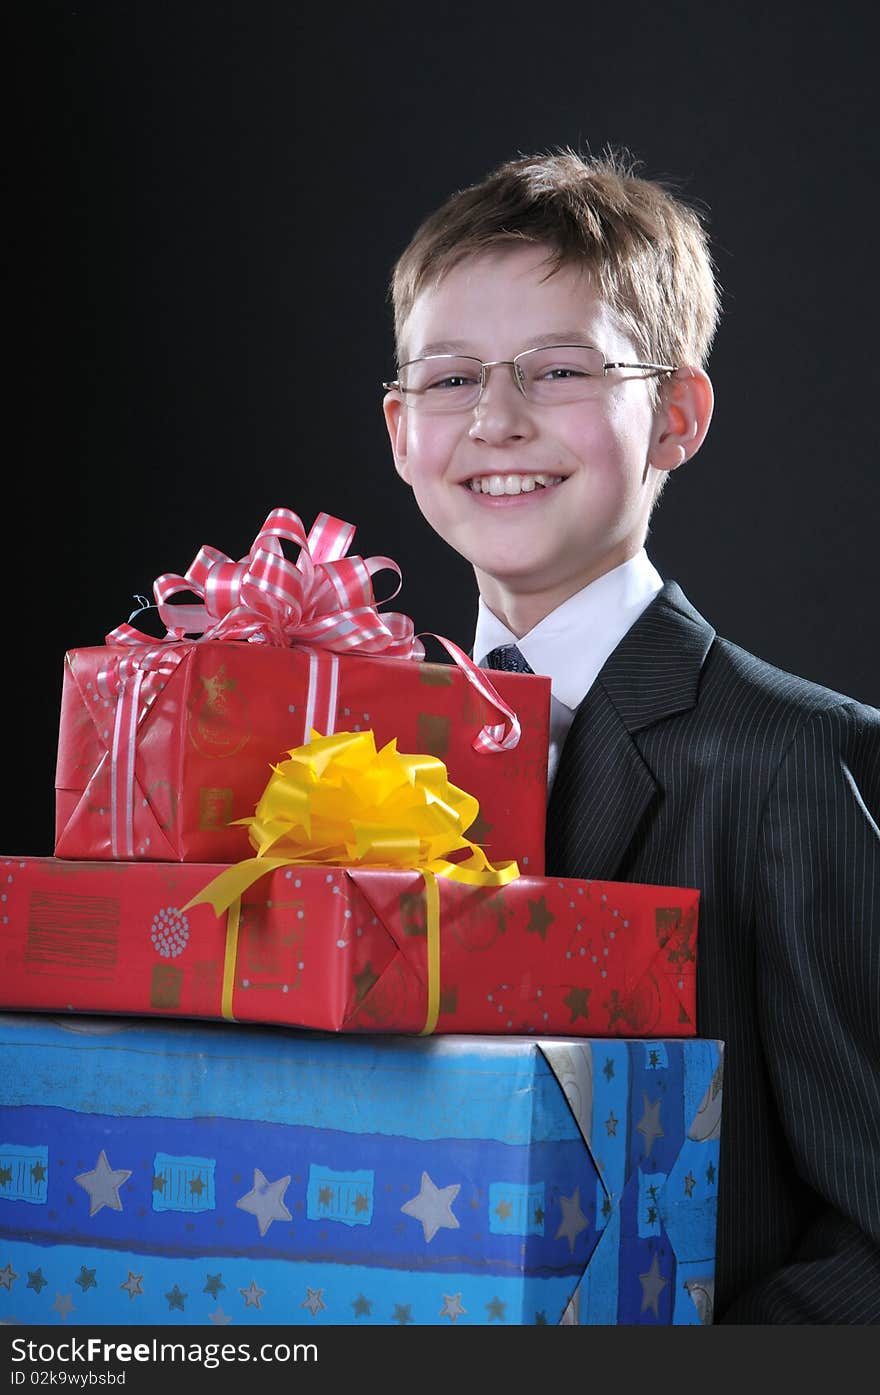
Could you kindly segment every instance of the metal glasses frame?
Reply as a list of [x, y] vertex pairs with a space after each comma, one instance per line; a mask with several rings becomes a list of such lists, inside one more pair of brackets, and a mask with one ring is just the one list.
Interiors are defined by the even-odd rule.
[[[496, 366], [511, 366], [514, 380], [522, 395], [528, 400], [524, 385], [524, 377], [519, 361], [532, 354], [560, 349], [586, 348], [601, 355], [603, 360], [603, 378], [611, 369], [638, 369], [656, 375], [675, 373], [676, 366], [645, 362], [639, 362], [607, 361], [603, 351], [594, 346], [586, 344], [553, 344], [523, 351], [510, 360], [482, 361], [472, 355], [444, 354], [426, 355], [409, 360], [398, 366], [398, 373], [411, 364], [439, 359], [454, 358], [476, 364], [480, 369], [480, 390], [473, 406], [478, 404], [486, 385], [488, 370]], [[403, 388], [398, 378], [381, 384], [384, 391], [398, 391], [405, 396], [420, 396], [431, 389]]]

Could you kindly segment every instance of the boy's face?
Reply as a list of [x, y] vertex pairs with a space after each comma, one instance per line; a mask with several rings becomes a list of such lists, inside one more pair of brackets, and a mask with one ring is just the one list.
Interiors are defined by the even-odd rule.
[[[476, 408], [438, 415], [405, 407], [393, 392], [385, 397], [384, 410], [398, 472], [414, 491], [421, 512], [440, 536], [474, 565], [481, 593], [491, 609], [504, 616], [525, 603], [532, 614], [546, 613], [589, 582], [634, 555], [643, 544], [660, 470], [682, 462], [684, 452], [663, 450], [663, 408], [654, 411], [646, 377], [610, 372], [589, 399], [560, 405], [532, 404], [516, 387], [510, 367], [491, 368], [485, 390]], [[545, 280], [547, 249], [531, 246], [470, 257], [417, 297], [404, 331], [406, 360], [431, 352], [464, 353], [484, 361], [505, 360], [542, 343], [583, 343], [602, 349], [607, 361], [638, 362], [642, 356], [580, 270], [566, 267]], [[478, 478], [498, 490], [500, 479], [536, 475], [558, 482], [516, 493], [475, 492], [470, 483]], [[648, 467], [654, 451], [663, 460], [657, 469]]]

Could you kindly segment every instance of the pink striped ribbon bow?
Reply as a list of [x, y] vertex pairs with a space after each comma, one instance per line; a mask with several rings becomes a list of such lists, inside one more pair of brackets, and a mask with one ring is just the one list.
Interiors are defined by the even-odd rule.
[[[286, 507], [271, 510], [245, 558], [236, 561], [213, 547], [202, 546], [185, 574], [166, 573], [155, 579], [153, 590], [157, 611], [167, 631], [164, 639], [155, 639], [125, 622], [105, 636], [106, 644], [129, 651], [115, 656], [98, 677], [101, 695], [117, 700], [111, 749], [113, 804], [111, 817], [113, 856], [133, 856], [132, 813], [136, 730], [167, 678], [183, 657], [182, 644], [211, 640], [235, 640], [281, 646], [302, 646], [312, 657], [315, 670], [332, 658], [332, 671], [323, 687], [335, 695], [335, 656], [343, 652], [422, 661], [426, 652], [410, 618], [400, 612], [379, 613], [371, 579], [379, 571], [392, 570], [399, 580], [390, 600], [400, 589], [401, 571], [391, 558], [346, 556], [355, 532], [355, 525], [321, 512], [307, 535], [300, 517]], [[497, 710], [501, 721], [485, 725], [472, 740], [476, 751], [495, 752], [513, 749], [521, 739], [520, 719], [466, 653], [444, 636], [423, 632], [439, 641], [478, 692]], [[181, 591], [200, 597], [198, 604], [167, 602]], [[295, 563], [283, 554], [282, 539], [300, 547]]]

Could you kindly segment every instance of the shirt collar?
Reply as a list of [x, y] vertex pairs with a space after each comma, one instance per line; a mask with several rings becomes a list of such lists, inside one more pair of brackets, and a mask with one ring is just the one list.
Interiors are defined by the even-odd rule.
[[517, 639], [480, 597], [473, 650], [477, 664], [483, 664], [490, 651], [499, 645], [515, 643], [534, 672], [550, 676], [552, 696], [572, 710], [583, 700], [610, 654], [663, 585], [662, 579], [643, 549], [631, 559], [598, 578], [569, 598], [543, 619], [521, 639]]

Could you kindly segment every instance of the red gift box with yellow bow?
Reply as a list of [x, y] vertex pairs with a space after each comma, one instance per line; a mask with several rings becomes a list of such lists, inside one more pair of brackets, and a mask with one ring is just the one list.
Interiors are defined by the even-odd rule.
[[[376, 571], [400, 571], [390, 558], [347, 556], [354, 526], [322, 513], [307, 535], [297, 514], [277, 508], [267, 518], [247, 556], [237, 562], [212, 547], [202, 547], [185, 575], [165, 574], [154, 583], [155, 602], [167, 635], [158, 640], [125, 623], [106, 636], [106, 646], [71, 649], [65, 657], [56, 774], [56, 856], [63, 859], [228, 863], [248, 855], [247, 835], [235, 821], [252, 813], [270, 764], [317, 732], [371, 728], [381, 744], [397, 737], [400, 748], [442, 758], [454, 779], [479, 799], [481, 820], [470, 836], [493, 858], [515, 859], [528, 874], [543, 872], [550, 681], [546, 677], [492, 672], [491, 679], [450, 641], [436, 635], [454, 662], [429, 663], [410, 619], [398, 612], [380, 613], [371, 582]], [[200, 598], [196, 604], [169, 603], [183, 591]], [[300, 549], [295, 563], [283, 554], [283, 541]]]
[[223, 867], [217, 864], [73, 861], [22, 856], [1, 863], [7, 898], [0, 961], [0, 1006], [12, 1010], [172, 1016], [234, 1020], [343, 1032], [421, 1033], [430, 1028], [429, 999], [436, 998], [433, 1032], [638, 1037], [694, 1037], [698, 894], [695, 890], [620, 883], [520, 877], [503, 886], [475, 887], [439, 876], [439, 960], [434, 981], [430, 981], [425, 880], [418, 870], [375, 870], [318, 865], [277, 867], [242, 893], [234, 940], [230, 941], [230, 910], [217, 916], [206, 902], [182, 909]]
[[603, 1036], [694, 1036], [698, 892], [693, 889], [523, 876], [514, 860], [493, 864], [468, 835], [480, 808], [475, 797], [450, 782], [443, 763], [430, 756], [399, 753], [394, 740], [377, 750], [373, 731], [314, 737], [275, 766], [253, 813], [241, 821], [255, 855], [230, 865], [8, 858], [5, 868], [7, 922], [2, 953], [2, 1006], [28, 1009], [212, 1017], [344, 1032], [549, 1034]]

